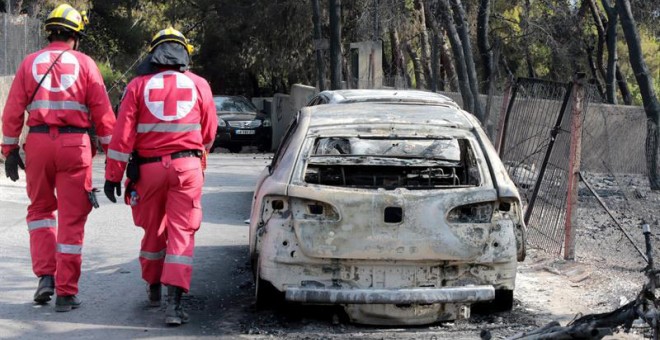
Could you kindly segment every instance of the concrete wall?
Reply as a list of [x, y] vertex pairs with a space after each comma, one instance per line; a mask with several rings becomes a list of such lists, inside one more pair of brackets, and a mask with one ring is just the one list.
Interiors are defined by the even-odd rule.
[[263, 110], [270, 113], [271, 115], [273, 133], [272, 144], [272, 150], [276, 150], [279, 145], [279, 143], [295, 114], [310, 101], [312, 97], [318, 93], [318, 89], [314, 87], [300, 84], [293, 84], [290, 95], [282, 94], [276, 94], [273, 98], [270, 112], [269, 110]]
[[[13, 76], [0, 76], [0, 116], [3, 111], [11, 84], [13, 80]], [[0, 140], [2, 137], [2, 122], [0, 119]]]
[[295, 113], [291, 96], [286, 94], [275, 94], [272, 101], [271, 120], [272, 118], [272, 150], [276, 150], [279, 145], [279, 143]]
[[[357, 82], [351, 85], [359, 89], [382, 88], [383, 84], [382, 51], [382, 41], [366, 41], [362, 42], [350, 43], [350, 50], [357, 50], [358, 56], [357, 65], [357, 79], [351, 79], [352, 82]], [[349, 70], [353, 67], [349, 66]]]
[[310, 86], [299, 84], [294, 84], [291, 89], [291, 93], [290, 93], [292, 100], [293, 110], [297, 112], [303, 107], [319, 92], [317, 88]]
[[[14, 77], [12, 76], [0, 76], [0, 117], [4, 109], [4, 108], [10, 88]], [[24, 128], [22, 133], [20, 137], [20, 144], [21, 146], [24, 142], [26, 134], [26, 128]], [[2, 120], [0, 120], [0, 140], [2, 140]], [[4, 161], [4, 157], [0, 155], [0, 161]]]

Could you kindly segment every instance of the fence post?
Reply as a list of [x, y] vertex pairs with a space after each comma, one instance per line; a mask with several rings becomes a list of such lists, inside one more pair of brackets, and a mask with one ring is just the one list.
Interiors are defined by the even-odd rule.
[[581, 160], [582, 127], [583, 117], [583, 104], [585, 96], [585, 87], [584, 85], [585, 73], [578, 73], [575, 77], [571, 97], [571, 113], [570, 144], [568, 174], [567, 203], [565, 221], [564, 260], [575, 260], [575, 239], [576, 229], [578, 225], [578, 216], [577, 212], [578, 204], [578, 185]]

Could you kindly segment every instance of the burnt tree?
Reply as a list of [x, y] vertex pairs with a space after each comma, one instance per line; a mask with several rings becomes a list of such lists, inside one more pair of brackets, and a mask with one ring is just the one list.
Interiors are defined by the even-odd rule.
[[660, 190], [660, 180], [658, 177], [658, 143], [660, 135], [658, 128], [660, 121], [660, 105], [653, 86], [653, 80], [648, 68], [643, 57], [639, 36], [635, 21], [633, 17], [629, 0], [617, 0], [617, 4], [621, 25], [628, 48], [630, 62], [640, 89], [647, 118], [647, 133], [646, 146], [647, 166], [649, 174], [650, 185], [652, 190]]
[[463, 108], [467, 111], [474, 112], [474, 97], [469, 84], [465, 59], [464, 50], [449, 6], [448, 0], [439, 0], [436, 15], [440, 16], [447, 33], [447, 34], [453, 54], [455, 67], [458, 78], [458, 82], [463, 104]]
[[335, 90], [337, 89], [341, 89], [342, 69], [341, 35], [341, 0], [329, 0], [330, 34], [330, 47], [331, 89]]
[[453, 11], [457, 29], [461, 42], [462, 47], [464, 51], [464, 61], [466, 68], [468, 79], [469, 88], [472, 93], [473, 105], [473, 111], [471, 111], [481, 122], [485, 122], [484, 117], [483, 109], [480, 103], [479, 98], [478, 82], [471, 44], [469, 30], [469, 26], [467, 20], [467, 16], [461, 0], [450, 0]]

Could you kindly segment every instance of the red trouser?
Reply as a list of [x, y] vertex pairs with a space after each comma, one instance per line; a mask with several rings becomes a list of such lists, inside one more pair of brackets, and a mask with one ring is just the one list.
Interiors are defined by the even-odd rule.
[[[200, 159], [196, 157], [188, 157], [173, 159], [169, 155], [163, 157], [161, 161], [140, 165], [140, 177], [135, 187], [139, 197], [137, 205], [131, 207], [135, 224], [143, 228], [145, 232], [141, 245], [140, 258], [143, 279], [150, 284], [160, 283], [180, 287], [188, 292], [191, 280], [194, 248], [194, 234], [199, 228], [202, 220], [201, 197], [203, 178]], [[124, 194], [130, 196], [130, 191]]]
[[[73, 133], [59, 134], [55, 128], [51, 128], [51, 133], [29, 133], [25, 144], [27, 193], [31, 203], [28, 207], [27, 222], [30, 235], [30, 248], [34, 273], [38, 276], [55, 275], [56, 293], [61, 296], [78, 294], [78, 284], [82, 259], [81, 254], [84, 232], [84, 226], [92, 207], [87, 194], [91, 189], [92, 159], [89, 135], [82, 133]], [[58, 210], [58, 222], [55, 217], [54, 210]]]

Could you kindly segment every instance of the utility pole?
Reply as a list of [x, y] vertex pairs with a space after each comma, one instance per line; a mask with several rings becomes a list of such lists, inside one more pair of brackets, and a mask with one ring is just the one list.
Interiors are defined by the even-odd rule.
[[330, 56], [331, 78], [331, 89], [334, 90], [341, 89], [341, 71], [342, 67], [341, 38], [341, 0], [329, 0], [330, 31]]
[[[319, 0], [311, 0], [312, 7], [314, 30], [314, 45], [316, 54], [317, 79], [320, 92], [321, 91], [325, 91], [325, 86], [323, 58], [321, 43], [321, 35], [320, 12], [320, 7]], [[326, 42], [327, 45], [327, 39]]]

